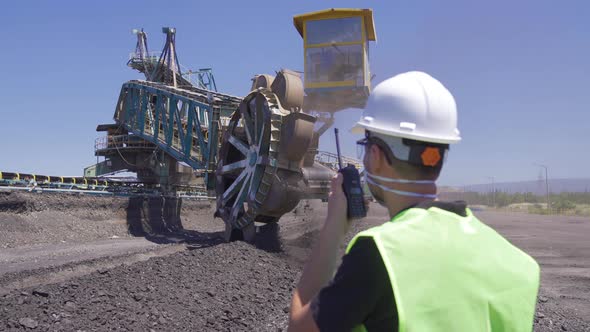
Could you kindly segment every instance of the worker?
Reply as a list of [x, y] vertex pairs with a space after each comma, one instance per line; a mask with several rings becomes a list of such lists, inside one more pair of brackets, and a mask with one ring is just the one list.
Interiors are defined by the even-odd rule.
[[444, 202], [436, 200], [436, 181], [442, 168], [450, 144], [460, 142], [455, 100], [449, 91], [437, 80], [423, 72], [407, 72], [388, 79], [376, 86], [369, 98], [361, 118], [352, 131], [364, 133], [365, 137], [357, 143], [364, 149], [364, 173], [369, 190], [376, 201], [387, 208], [391, 220], [356, 235], [350, 242], [335, 274], [338, 251], [350, 225], [346, 216], [347, 202], [342, 190], [342, 177], [339, 173], [332, 179], [326, 220], [293, 295], [288, 331], [531, 331], [539, 284], [539, 267], [536, 261], [476, 218], [463, 202]]

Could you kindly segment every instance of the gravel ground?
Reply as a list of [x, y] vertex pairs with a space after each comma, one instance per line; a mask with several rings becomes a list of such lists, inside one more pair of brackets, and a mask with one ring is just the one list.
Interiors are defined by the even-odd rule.
[[[0, 295], [0, 331], [18, 331], [34, 329], [40, 331], [106, 331], [110, 330], [149, 331], [280, 331], [286, 328], [290, 297], [325, 213], [325, 204], [318, 201], [302, 202], [295, 211], [285, 216], [278, 227], [261, 228], [255, 246], [241, 242], [225, 243], [221, 241], [222, 222], [211, 218], [212, 207], [207, 204], [184, 201], [179, 216], [157, 218], [146, 204], [109, 198], [99, 198], [98, 203], [108, 206], [92, 213], [99, 215], [97, 224], [84, 218], [84, 205], [89, 210], [97, 198], [71, 197], [63, 198], [27, 197], [18, 195], [28, 208], [17, 211], [0, 202], [0, 242], [16, 234], [19, 239], [11, 242], [10, 248], [27, 250], [43, 243], [58, 243], [64, 239], [84, 246], [84, 241], [102, 241], [112, 235], [123, 236], [149, 231], [146, 238], [161, 244], [157, 248], [172, 248], [166, 239], [177, 237], [184, 242], [182, 249], [138, 260], [119, 261], [110, 257], [59, 266], [8, 273], [0, 277], [0, 287], [16, 280], [48, 280], [31, 287], [24, 286]], [[571, 245], [572, 234], [586, 232], [585, 224], [575, 221], [566, 229], [550, 220], [516, 214], [506, 215], [487, 212], [481, 218], [539, 260], [543, 270], [541, 292], [535, 322], [535, 331], [590, 331], [587, 316], [590, 306], [590, 283], [584, 277], [590, 270], [585, 244]], [[74, 225], [70, 228], [64, 227], [61, 235], [57, 231], [47, 239], [38, 239], [39, 235], [52, 231], [53, 224], [62, 222], [57, 217], [49, 221], [39, 221], [38, 214], [42, 212], [49, 216], [60, 216], [62, 211]], [[353, 226], [349, 235], [384, 221], [385, 209], [372, 205], [368, 219]], [[578, 274], [570, 274], [569, 270], [559, 275], [552, 267], [557, 256], [567, 258], [559, 261], [566, 266], [579, 268]], [[41, 209], [50, 200], [62, 200], [72, 211], [51, 206]], [[18, 216], [26, 225], [16, 226], [7, 216]], [[80, 266], [90, 270], [82, 275], [74, 273]], [[544, 255], [550, 246], [553, 260], [547, 260]], [[535, 221], [541, 221], [535, 231], [529, 231]], [[62, 279], [47, 278], [60, 273]], [[579, 248], [574, 252], [567, 251], [573, 247]]]
[[41, 330], [65, 331], [80, 330], [91, 330], [168, 331], [175, 330], [198, 331], [208, 330], [215, 331], [267, 331], [285, 327], [290, 295], [298, 276], [299, 267], [275, 254], [269, 253], [242, 242], [237, 242], [200, 249], [191, 249], [165, 257], [153, 258], [147, 261], [97, 272], [71, 281], [11, 293], [0, 300], [0, 320], [8, 330], [36, 326]]
[[[564, 297], [549, 295], [549, 294], [542, 283], [539, 296], [539, 300], [537, 306], [537, 311], [534, 322], [534, 331], [542, 332], [549, 331], [590, 331], [590, 322], [579, 317], [581, 316], [570, 308], [564, 306]], [[587, 307], [590, 304], [586, 303]]]

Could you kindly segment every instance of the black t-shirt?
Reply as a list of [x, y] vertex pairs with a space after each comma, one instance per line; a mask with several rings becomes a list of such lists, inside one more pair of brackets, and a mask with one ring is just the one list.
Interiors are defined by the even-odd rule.
[[[329, 285], [323, 288], [312, 301], [311, 308], [315, 322], [321, 331], [348, 331], [362, 323], [369, 332], [378, 331], [398, 331], [398, 316], [393, 292], [387, 271], [380, 254], [372, 238], [361, 237], [343, 258], [341, 264]], [[466, 217], [466, 206], [464, 202], [437, 202], [422, 203], [414, 207], [427, 209], [434, 206]]]

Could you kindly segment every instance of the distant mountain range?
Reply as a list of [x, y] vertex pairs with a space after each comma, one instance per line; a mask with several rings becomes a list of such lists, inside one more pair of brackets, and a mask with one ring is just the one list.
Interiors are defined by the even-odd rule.
[[[509, 193], [521, 193], [530, 192], [537, 195], [544, 195], [546, 192], [546, 186], [544, 178], [544, 180], [513, 182], [504, 182], [470, 185], [460, 187], [458, 186], [449, 186], [439, 188], [440, 192], [458, 192], [467, 191], [483, 193], [491, 192], [493, 187], [498, 191]], [[572, 192], [590, 192], [590, 178], [583, 178], [581, 179], [549, 179], [549, 190], [551, 193]]]

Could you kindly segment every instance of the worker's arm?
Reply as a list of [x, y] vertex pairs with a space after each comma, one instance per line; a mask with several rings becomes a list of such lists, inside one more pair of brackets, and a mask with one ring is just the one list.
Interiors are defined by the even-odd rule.
[[346, 215], [347, 209], [347, 203], [346, 198], [342, 190], [342, 176], [339, 172], [331, 181], [331, 190], [328, 202], [328, 214], [318, 240], [313, 248], [298, 285], [294, 292], [291, 306], [289, 327], [289, 331], [320, 331], [314, 320], [310, 306], [312, 298], [329, 282], [333, 275], [336, 267], [338, 250], [348, 229], [348, 223]]

